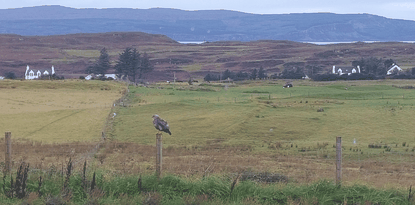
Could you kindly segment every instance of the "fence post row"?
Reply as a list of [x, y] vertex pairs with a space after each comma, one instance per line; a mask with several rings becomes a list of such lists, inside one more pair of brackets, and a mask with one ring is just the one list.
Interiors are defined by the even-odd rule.
[[157, 152], [156, 159], [156, 174], [158, 179], [162, 178], [161, 177], [162, 169], [162, 135], [161, 133], [157, 133], [156, 136], [156, 148]]
[[342, 173], [341, 175], [342, 169], [341, 171], [342, 155], [342, 144], [341, 137], [336, 137], [336, 185], [342, 186], [341, 185], [341, 181]]
[[11, 172], [11, 132], [5, 132], [5, 147], [6, 145], [5, 154], [5, 168], [4, 173], [6, 174]]

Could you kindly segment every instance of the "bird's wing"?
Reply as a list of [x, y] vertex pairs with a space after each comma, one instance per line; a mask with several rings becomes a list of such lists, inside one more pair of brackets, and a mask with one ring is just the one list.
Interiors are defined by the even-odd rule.
[[165, 120], [161, 119], [159, 121], [160, 126], [164, 129], [162, 130], [169, 129], [169, 125], [168, 124]]
[[158, 124], [158, 120], [156, 117], [153, 121], [154, 128], [155, 126], [158, 130], [159, 122]]

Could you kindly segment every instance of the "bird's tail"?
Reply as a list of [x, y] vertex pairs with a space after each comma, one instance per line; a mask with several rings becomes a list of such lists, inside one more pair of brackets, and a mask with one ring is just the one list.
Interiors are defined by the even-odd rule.
[[167, 132], [170, 136], [171, 134], [170, 130], [167, 130]]

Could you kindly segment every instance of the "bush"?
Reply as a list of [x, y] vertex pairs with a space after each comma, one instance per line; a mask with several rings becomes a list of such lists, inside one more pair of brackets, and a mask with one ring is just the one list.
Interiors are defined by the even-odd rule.
[[399, 74], [397, 75], [392, 75], [388, 77], [391, 79], [415, 79], [415, 75], [405, 74]]
[[207, 74], [204, 78], [204, 81], [208, 81], [206, 82], [213, 81], [218, 81], [220, 79], [218, 75], [211, 74]]
[[5, 73], [5, 78], [8, 79], [15, 79], [16, 77], [15, 73], [13, 72], [9, 72]]
[[331, 74], [332, 73], [328, 74], [315, 75], [311, 78], [315, 81], [327, 81], [346, 80], [369, 80], [384, 79], [384, 76], [377, 76], [369, 74], [355, 73], [354, 73], [350, 75], [345, 75]]

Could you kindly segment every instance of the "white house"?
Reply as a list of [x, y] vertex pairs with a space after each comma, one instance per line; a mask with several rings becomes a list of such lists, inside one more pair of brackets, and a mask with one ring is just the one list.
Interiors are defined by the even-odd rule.
[[0, 76], [0, 80], [4, 80], [5, 78], [2, 76]]
[[[84, 78], [86, 79], [84, 80], [91, 80], [92, 78], [99, 77], [102, 75], [100, 74], [96, 75], [92, 74], [90, 74]], [[104, 74], [105, 78], [111, 78], [115, 80], [117, 79], [117, 78], [116, 74]]]
[[398, 65], [394, 64], [393, 63], [389, 69], [388, 68], [387, 75], [390, 75], [396, 72], [402, 71], [402, 70]]
[[30, 69], [28, 65], [27, 66], [25, 74], [25, 79], [28, 80], [36, 79], [41, 78], [42, 75], [48, 76], [46, 75], [51, 75], [55, 74], [54, 66], [51, 67], [51, 69], [38, 70], [34, 69]]
[[361, 73], [360, 70], [360, 66], [354, 67], [348, 66], [344, 66], [336, 68], [336, 67], [334, 64], [332, 71], [333, 74], [343, 75], [344, 74], [351, 75], [353, 73]]

